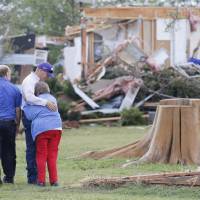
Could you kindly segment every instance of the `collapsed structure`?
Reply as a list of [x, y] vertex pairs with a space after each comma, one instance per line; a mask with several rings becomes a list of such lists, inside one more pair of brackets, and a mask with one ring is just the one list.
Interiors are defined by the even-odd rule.
[[[129, 67], [133, 70], [132, 76], [138, 81], [143, 66], [147, 65], [153, 72], [157, 72], [161, 70], [165, 67], [171, 66], [182, 75], [190, 78], [190, 74], [187, 73], [185, 68], [196, 71], [199, 75], [199, 70], [195, 63], [188, 63], [188, 59], [192, 56], [194, 51], [199, 46], [196, 41], [199, 41], [200, 28], [199, 23], [200, 21], [198, 8], [188, 8], [182, 7], [178, 8], [172, 7], [134, 7], [118, 8], [107, 7], [103, 8], [88, 8], [84, 9], [84, 17], [81, 22], [80, 26], [66, 27], [65, 34], [68, 40], [69, 46], [65, 47], [64, 52], [64, 60], [65, 75], [73, 83], [76, 93], [93, 109], [100, 108], [93, 97], [89, 97], [82, 91], [80, 91], [80, 82], [85, 82], [88, 86], [104, 77], [108, 66], [114, 66], [120, 63], [122, 67], [126, 69]], [[135, 97], [137, 89], [132, 94], [132, 104]], [[125, 107], [129, 108], [133, 105], [131, 104]], [[84, 111], [83, 107], [79, 110]], [[142, 83], [142, 79], [138, 82]], [[127, 95], [124, 92], [124, 97]]]

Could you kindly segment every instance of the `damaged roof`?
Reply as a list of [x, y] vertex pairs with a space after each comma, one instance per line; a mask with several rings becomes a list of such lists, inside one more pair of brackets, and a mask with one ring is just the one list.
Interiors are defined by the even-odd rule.
[[199, 8], [197, 7], [148, 7], [141, 6], [143, 7], [120, 7], [118, 8], [114, 7], [94, 8], [85, 8], [84, 11], [84, 15], [87, 17], [97, 18], [106, 19], [136, 19], [138, 18], [147, 19], [168, 18], [178, 16], [178, 18], [188, 18], [188, 11], [189, 11], [198, 16], [200, 16]]

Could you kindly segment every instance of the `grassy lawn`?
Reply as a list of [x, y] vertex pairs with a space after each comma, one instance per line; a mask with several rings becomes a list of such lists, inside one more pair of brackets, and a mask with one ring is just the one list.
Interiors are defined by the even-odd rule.
[[104, 188], [93, 188], [88, 189], [77, 187], [81, 180], [90, 177], [117, 176], [121, 176], [152, 173], [163, 172], [192, 170], [196, 168], [196, 166], [164, 165], [162, 164], [148, 164], [136, 166], [131, 166], [126, 169], [119, 168], [121, 164], [126, 162], [126, 159], [114, 159], [98, 160], [84, 159], [78, 160], [73, 158], [86, 151], [108, 149], [114, 147], [118, 147], [129, 143], [142, 137], [147, 130], [145, 127], [109, 127], [96, 127], [83, 127], [79, 129], [69, 130], [64, 131], [60, 147], [59, 158], [58, 162], [59, 172], [60, 186], [56, 188], [48, 186], [41, 188], [37, 186], [31, 186], [26, 184], [25, 155], [25, 147], [24, 136], [19, 136], [17, 139], [17, 165], [16, 176], [14, 185], [4, 185], [0, 187], [0, 199], [7, 200], [7, 199], [24, 200], [32, 199], [61, 200], [133, 200], [146, 200], [187, 199], [200, 199], [200, 188], [196, 187], [178, 187], [156, 186], [134, 185], [128, 185], [116, 189]]

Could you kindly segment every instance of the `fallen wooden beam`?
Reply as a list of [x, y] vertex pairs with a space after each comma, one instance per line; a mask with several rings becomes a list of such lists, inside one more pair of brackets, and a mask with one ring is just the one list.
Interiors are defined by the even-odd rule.
[[103, 178], [99, 178], [83, 181], [82, 184], [83, 187], [96, 187], [103, 186], [118, 187], [125, 184], [131, 184], [129, 183], [136, 184], [157, 184], [166, 185], [173, 186], [171, 185], [182, 186], [200, 186], [200, 172], [177, 172], [175, 173], [165, 173], [159, 174], [141, 175], [131, 176], [121, 177]]
[[120, 117], [108, 117], [110, 118], [106, 117], [108, 118], [104, 118], [92, 119], [85, 119], [78, 121], [81, 123], [88, 123], [101, 122], [114, 121], [118, 121], [122, 118]]
[[152, 107], [156, 108], [159, 104], [159, 102], [145, 102], [143, 106], [146, 107]]

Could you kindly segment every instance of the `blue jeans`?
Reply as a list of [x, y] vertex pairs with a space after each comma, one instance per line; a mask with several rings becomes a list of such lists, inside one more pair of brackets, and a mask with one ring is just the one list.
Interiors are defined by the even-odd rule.
[[24, 112], [22, 112], [22, 120], [25, 130], [26, 148], [26, 152], [27, 172], [27, 177], [28, 183], [36, 183], [37, 179], [37, 174], [36, 157], [36, 151], [35, 142], [33, 140], [31, 133], [31, 121], [27, 119]]

